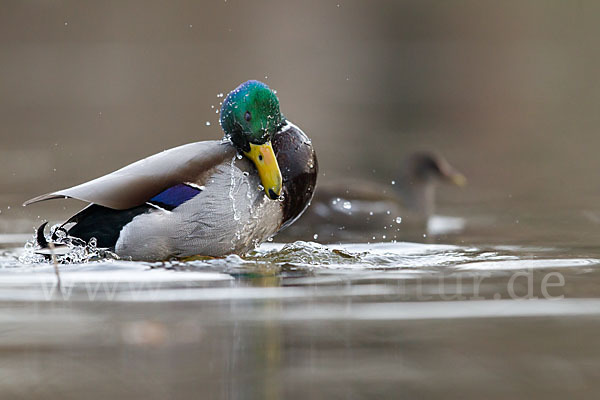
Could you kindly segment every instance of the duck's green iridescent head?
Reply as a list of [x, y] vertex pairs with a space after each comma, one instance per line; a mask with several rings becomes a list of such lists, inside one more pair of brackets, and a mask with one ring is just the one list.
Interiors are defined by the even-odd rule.
[[228, 94], [221, 108], [220, 122], [226, 138], [229, 138], [239, 151], [254, 162], [256, 166], [266, 193], [272, 199], [278, 198], [282, 188], [282, 177], [271, 144], [272, 137], [281, 127], [284, 121], [280, 111], [278, 98], [272, 90], [262, 82], [251, 80], [242, 84]]
[[254, 80], [250, 80], [240, 85], [228, 94], [222, 105], [220, 118], [220, 122], [226, 136], [242, 151], [248, 151], [248, 144], [263, 144], [270, 140], [272, 136], [282, 125], [282, 118], [279, 106], [279, 101], [276, 95], [266, 84]]

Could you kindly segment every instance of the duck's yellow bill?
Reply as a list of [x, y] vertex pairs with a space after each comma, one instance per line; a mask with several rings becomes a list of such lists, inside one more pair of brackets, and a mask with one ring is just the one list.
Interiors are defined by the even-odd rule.
[[456, 186], [463, 187], [467, 185], [467, 178], [463, 175], [459, 173], [454, 173], [456, 174], [452, 174], [450, 177], [451, 182], [455, 184]]
[[282, 188], [282, 176], [270, 141], [269, 141], [261, 145], [257, 145], [250, 143], [250, 151], [245, 153], [246, 157], [253, 161], [258, 171], [264, 189], [269, 198], [276, 199], [280, 196]]

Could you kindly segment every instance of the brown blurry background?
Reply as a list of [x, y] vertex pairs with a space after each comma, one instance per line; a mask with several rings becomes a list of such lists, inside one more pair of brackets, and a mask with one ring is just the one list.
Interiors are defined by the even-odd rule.
[[470, 178], [470, 186], [464, 190], [444, 188], [441, 207], [451, 207], [453, 214], [468, 214], [470, 208], [495, 203], [498, 209], [524, 203], [526, 208], [549, 203], [565, 209], [594, 210], [600, 194], [600, 185], [597, 179], [600, 117], [600, 3], [593, 1], [294, 1], [3, 1], [0, 5], [0, 232], [30, 231], [37, 218], [64, 218], [81, 203], [57, 201], [23, 208], [20, 203], [35, 195], [89, 180], [143, 157], [183, 143], [222, 137], [218, 123], [219, 93], [226, 93], [247, 78], [263, 80], [278, 92], [284, 114], [310, 134], [318, 153], [323, 180], [352, 175], [390, 182], [402, 156], [414, 149], [437, 149]]
[[[86, 181], [161, 150], [192, 141], [221, 138], [218, 120], [219, 97], [247, 79], [261, 79], [279, 92], [283, 113], [311, 136], [320, 161], [321, 182], [351, 175], [390, 183], [405, 154], [416, 149], [436, 149], [469, 178], [468, 188], [440, 187], [440, 213], [488, 225], [460, 235], [438, 238], [442, 243], [465, 243], [459, 248], [397, 245], [398, 253], [385, 254], [371, 245], [347, 252], [302, 250], [242, 263], [235, 260], [181, 267], [209, 276], [155, 282], [140, 272], [150, 266], [116, 262], [68, 265], [61, 269], [71, 301], [40, 301], [49, 264], [31, 267], [16, 259], [24, 251], [0, 249], [0, 397], [59, 399], [284, 398], [288, 399], [381, 398], [539, 399], [592, 398], [599, 392], [599, 330], [600, 156], [600, 1], [446, 0], [433, 1], [319, 0], [108, 1], [0, 0], [0, 233], [30, 232], [41, 220], [62, 221], [83, 204], [74, 200], [46, 202], [23, 208], [21, 202], [36, 195]], [[510, 281], [527, 268], [532, 280], [517, 280], [516, 290], [545, 287], [552, 268], [560, 272], [563, 300], [509, 301]], [[216, 272], [230, 274], [232, 281], [210, 280]]]

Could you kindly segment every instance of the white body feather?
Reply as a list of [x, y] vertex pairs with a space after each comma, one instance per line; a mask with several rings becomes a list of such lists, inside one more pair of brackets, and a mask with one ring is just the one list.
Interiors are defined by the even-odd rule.
[[184, 257], [200, 254], [210, 256], [223, 256], [227, 254], [242, 254], [252, 249], [277, 232], [282, 220], [282, 204], [278, 201], [269, 200], [260, 186], [260, 180], [256, 174], [251, 174], [253, 166], [246, 158], [240, 159], [234, 156], [231, 162], [217, 165], [208, 179], [203, 182], [205, 189], [201, 193], [172, 211], [159, 210], [137, 216], [123, 228], [114, 250], [119, 256], [145, 260], [166, 259], [170, 257]]

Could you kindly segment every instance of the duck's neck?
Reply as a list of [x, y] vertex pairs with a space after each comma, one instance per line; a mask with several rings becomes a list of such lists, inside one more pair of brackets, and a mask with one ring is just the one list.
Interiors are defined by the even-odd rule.
[[290, 225], [303, 213], [313, 196], [318, 172], [318, 165], [316, 155], [309, 139], [299, 128], [288, 121], [286, 126], [273, 137], [273, 145], [282, 174], [283, 182], [283, 214], [282, 229]]
[[407, 209], [421, 217], [426, 218], [432, 215], [435, 211], [435, 185], [431, 182], [421, 182], [412, 180], [404, 177], [399, 183], [398, 188], [403, 201]]

